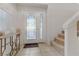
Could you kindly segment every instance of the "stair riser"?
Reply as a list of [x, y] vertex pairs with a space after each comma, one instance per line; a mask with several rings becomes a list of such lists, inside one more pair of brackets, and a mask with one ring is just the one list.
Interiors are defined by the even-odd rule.
[[62, 38], [63, 40], [64, 38], [64, 36], [59, 34], [58, 37]]
[[64, 46], [64, 41], [56, 40], [54, 41], [59, 44]]
[[54, 44], [53, 43], [54, 48], [62, 55], [64, 55], [64, 48], [61, 48]]

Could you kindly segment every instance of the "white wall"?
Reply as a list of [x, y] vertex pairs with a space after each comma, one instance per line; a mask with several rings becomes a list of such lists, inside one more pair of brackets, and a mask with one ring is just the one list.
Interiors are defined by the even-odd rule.
[[[7, 35], [8, 35], [7, 33], [8, 31], [10, 32], [10, 31], [13, 31], [14, 32], [13, 30], [10, 29], [14, 29], [15, 30], [16, 29], [16, 25], [18, 25], [16, 24], [17, 10], [16, 10], [16, 6], [14, 4], [2, 3], [2, 4], [0, 4], [0, 9], [5, 12], [6, 14], [3, 15], [4, 16], [3, 19], [0, 19], [0, 20], [3, 20], [4, 19], [4, 22], [7, 24], [4, 24], [5, 27], [8, 28], [8, 30], [6, 29], [4, 32], [6, 32]], [[9, 44], [6, 46], [6, 49], [4, 55], [6, 55], [9, 54], [10, 50], [11, 50], [10, 44]], [[9, 43], [10, 41], [9, 39], [10, 37], [9, 37], [6, 40], [7, 43]], [[5, 22], [8, 21], [8, 23]], [[2, 28], [4, 30], [4, 28]], [[10, 35], [9, 35], [10, 36]]]
[[26, 31], [25, 29], [26, 25], [25, 27], [26, 21], [26, 16], [29, 14], [33, 14], [37, 16], [38, 17], [40, 13], [43, 13], [45, 18], [46, 14], [46, 9], [38, 7], [33, 7], [29, 6], [31, 7], [21, 6], [17, 6], [18, 13], [20, 18], [20, 24], [22, 24], [21, 27], [23, 27], [24, 33], [24, 42], [27, 43], [35, 43], [41, 41], [45, 41], [46, 39], [46, 19], [43, 20], [43, 40], [27, 40], [26, 37]]
[[[5, 20], [8, 20], [9, 25], [8, 23], [9, 26], [7, 26], [9, 29], [10, 31], [10, 27], [11, 28], [16, 26], [16, 15], [17, 13], [15, 8], [16, 8], [13, 4], [9, 4], [5, 3], [4, 4], [0, 4], [0, 9], [4, 11], [8, 14], [8, 18]], [[4, 16], [5, 16], [5, 15], [4, 14]], [[5, 25], [6, 27], [6, 24]]]
[[[9, 13], [13, 15], [16, 13], [16, 9], [15, 8], [17, 7], [12, 4], [5, 3], [1, 3], [0, 6], [1, 9], [3, 9]], [[14, 14], [14, 12], [15, 12], [15, 13]]]
[[63, 4], [59, 3], [54, 3], [56, 4], [48, 4], [47, 18], [47, 37], [48, 41], [53, 40], [56, 36], [56, 35], [62, 31], [63, 29], [63, 27], [62, 27], [64, 23], [76, 13], [79, 9], [79, 5], [77, 4], [71, 4], [65, 3], [67, 4], [61, 3]]
[[64, 27], [65, 35], [65, 55], [68, 56], [79, 56], [79, 40], [77, 36], [77, 21], [79, 21], [79, 12], [77, 12], [73, 17], [69, 19], [70, 20], [66, 22], [63, 27]]
[[72, 24], [70, 23], [68, 27], [68, 28], [65, 29], [65, 55], [70, 56], [79, 56], [79, 46], [78, 48], [79, 44], [79, 40], [77, 38], [77, 22], [73, 22]]
[[[44, 25], [43, 30], [43, 39], [46, 39], [46, 42], [50, 42], [49, 41], [54, 39], [58, 33], [59, 33], [64, 29], [62, 28], [64, 23], [76, 13], [79, 9], [79, 5], [77, 4], [71, 4], [65, 3], [67, 4], [61, 3], [63, 4], [59, 3], [61, 4], [57, 3], [58, 4], [54, 3], [56, 4], [48, 4], [48, 8], [46, 12], [47, 13], [46, 17], [47, 16], [43, 24]], [[31, 12], [29, 13], [42, 12], [46, 10], [47, 9], [36, 7], [30, 7], [32, 6], [28, 7], [27, 8], [24, 4], [24, 7], [20, 5], [19, 7], [18, 5], [18, 12], [22, 13], [19, 15], [21, 15], [20, 18], [21, 16], [23, 17], [19, 19], [21, 19], [21, 22], [24, 26], [23, 20], [24, 22], [24, 16], [23, 15], [28, 13]], [[22, 27], [22, 26], [21, 25], [21, 27]], [[32, 42], [33, 42], [33, 41], [32, 40]]]

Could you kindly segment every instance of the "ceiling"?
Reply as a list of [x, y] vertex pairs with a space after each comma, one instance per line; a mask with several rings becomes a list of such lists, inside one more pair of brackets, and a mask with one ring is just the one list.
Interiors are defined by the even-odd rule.
[[21, 6], [30, 7], [35, 7], [42, 8], [46, 8], [47, 9], [48, 8], [48, 4], [46, 3], [16, 3], [17, 6]]

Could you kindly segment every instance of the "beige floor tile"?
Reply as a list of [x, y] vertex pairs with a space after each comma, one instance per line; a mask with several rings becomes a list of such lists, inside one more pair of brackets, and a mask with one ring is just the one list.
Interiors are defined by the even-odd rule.
[[22, 50], [18, 56], [60, 56], [62, 55], [58, 53], [55, 49], [55, 48], [45, 44], [39, 44], [39, 47], [28, 48], [24, 48], [23, 51]]
[[41, 55], [40, 52], [39, 47], [35, 47], [33, 48], [24, 48], [22, 52], [20, 52], [19, 56], [40, 56]]

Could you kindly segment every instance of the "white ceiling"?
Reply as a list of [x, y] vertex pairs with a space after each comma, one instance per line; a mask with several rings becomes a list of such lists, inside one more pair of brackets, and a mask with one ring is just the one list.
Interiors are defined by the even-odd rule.
[[46, 3], [16, 3], [17, 6], [21, 6], [30, 7], [35, 7], [42, 8], [46, 8], [47, 9], [48, 8], [48, 4]]

